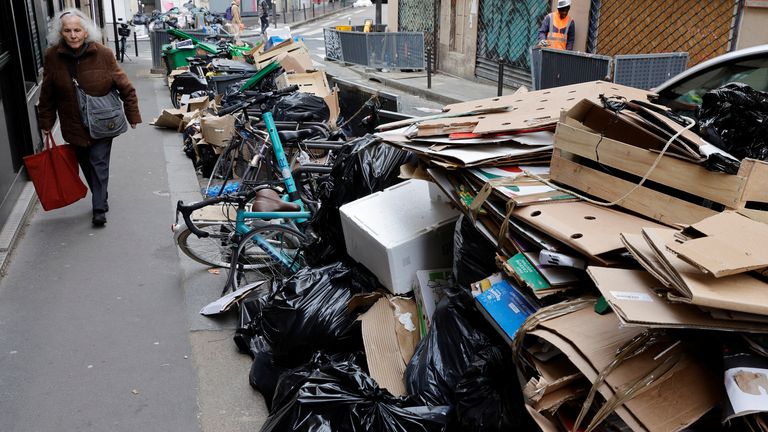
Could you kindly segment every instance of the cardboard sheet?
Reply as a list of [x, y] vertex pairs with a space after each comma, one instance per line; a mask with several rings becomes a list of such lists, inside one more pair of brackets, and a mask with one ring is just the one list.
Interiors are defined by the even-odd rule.
[[[721, 395], [720, 382], [714, 371], [706, 368], [682, 345], [670, 341], [657, 344], [644, 352], [621, 363], [606, 379], [605, 383], [598, 390], [606, 398], [612, 397], [620, 388], [635, 381], [657, 367], [666, 356], [672, 354], [681, 356], [679, 362], [662, 380], [656, 381], [650, 388], [625, 403], [623, 407], [616, 410], [617, 414], [634, 430], [661, 431], [679, 431], [694, 422], [718, 403]], [[615, 314], [598, 315], [590, 308], [585, 308], [569, 314], [543, 322], [531, 334], [541, 337], [559, 348], [591, 382], [595, 382], [598, 372], [606, 368], [615, 357], [617, 350], [643, 330], [635, 328], [623, 327]]]
[[153, 120], [150, 124], [157, 127], [173, 129], [177, 131], [182, 123], [182, 121], [185, 111], [181, 109], [164, 109], [161, 113], [159, 117]]
[[416, 143], [398, 145], [406, 149], [429, 157], [441, 160], [446, 163], [457, 167], [467, 167], [480, 165], [492, 161], [499, 163], [506, 161], [513, 160], [518, 157], [540, 155], [544, 155], [548, 158], [552, 148], [551, 146], [543, 146], [539, 147], [523, 145], [512, 143], [503, 144], [479, 145], [443, 149], [439, 151], [433, 150], [431, 145], [427, 145]]
[[420, 338], [418, 328], [418, 315], [415, 302], [410, 299], [386, 296], [381, 296], [370, 309], [359, 318], [362, 324], [362, 333], [370, 375], [381, 387], [386, 389], [396, 396], [406, 395], [406, 391], [403, 376], [406, 366], [413, 354]]
[[311, 93], [323, 98], [329, 95], [331, 92], [324, 69], [315, 71], [300, 73], [285, 73], [279, 76], [276, 80], [278, 88], [283, 88], [292, 85], [299, 85], [299, 92]]
[[666, 246], [685, 261], [716, 277], [722, 277], [768, 267], [768, 224], [755, 221], [733, 211], [725, 211], [694, 224], [687, 228], [671, 243]]
[[694, 305], [669, 302], [663, 292], [659, 295], [659, 283], [653, 276], [645, 271], [591, 266], [586, 270], [604, 297], [625, 325], [656, 328], [681, 328], [749, 332], [768, 332], [768, 324], [764, 324], [715, 318], [710, 314]]
[[643, 227], [651, 227], [662, 228], [662, 225], [634, 216], [584, 202], [559, 202], [527, 206], [514, 211], [513, 216], [540, 230], [580, 252], [591, 257], [595, 257], [624, 249], [620, 236], [621, 232], [639, 233]]
[[313, 62], [307, 48], [303, 49], [299, 49], [289, 52], [285, 52], [279, 55], [275, 58], [284, 70], [289, 73], [303, 73], [308, 71], [314, 69]]
[[674, 241], [677, 231], [673, 229], [659, 228], [643, 228], [643, 236], [664, 268], [666, 277], [671, 281], [677, 292], [670, 299], [712, 308], [732, 310], [740, 312], [768, 315], [768, 284], [745, 273], [719, 278], [702, 272], [697, 268], [680, 259], [667, 249], [666, 245]]

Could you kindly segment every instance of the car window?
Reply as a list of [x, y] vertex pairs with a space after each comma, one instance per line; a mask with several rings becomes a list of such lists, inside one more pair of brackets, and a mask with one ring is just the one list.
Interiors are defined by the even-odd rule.
[[674, 109], [691, 109], [701, 104], [703, 95], [707, 92], [732, 82], [739, 82], [744, 83], [757, 90], [768, 91], [768, 58], [760, 58], [758, 59], [744, 60], [723, 65], [717, 68], [698, 75], [693, 76], [677, 85], [666, 90], [660, 95], [667, 104]]

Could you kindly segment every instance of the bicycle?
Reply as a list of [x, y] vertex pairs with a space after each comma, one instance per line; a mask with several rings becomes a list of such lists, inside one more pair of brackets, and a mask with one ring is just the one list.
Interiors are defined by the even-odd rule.
[[131, 60], [130, 56], [127, 56], [125, 52], [127, 39], [131, 34], [131, 30], [130, 26], [134, 23], [126, 23], [122, 22], [122, 18], [118, 18], [118, 27], [117, 31], [119, 38], [119, 51], [117, 54], [117, 59], [122, 63], [124, 62], [124, 58], [127, 57]]
[[[244, 193], [233, 195], [225, 194], [187, 205], [181, 201], [177, 202], [176, 221], [173, 226], [174, 238], [180, 250], [195, 261], [212, 266], [229, 268], [229, 273], [222, 294], [230, 289], [234, 291], [267, 278], [281, 278], [294, 273], [304, 266], [301, 250], [307, 238], [294, 224], [306, 222], [313, 213], [305, 209], [294, 180], [288, 167], [288, 163], [271, 114], [265, 112], [264, 117], [274, 154], [283, 177], [282, 182], [287, 193], [287, 200], [282, 199], [276, 191], [267, 187], [250, 189]], [[194, 211], [221, 203], [236, 206], [234, 226], [228, 216], [226, 222], [197, 224], [191, 219]], [[179, 214], [184, 218], [185, 228], [178, 224]], [[199, 239], [209, 239], [198, 243], [192, 241], [192, 234]], [[222, 207], [229, 214], [229, 207]]]

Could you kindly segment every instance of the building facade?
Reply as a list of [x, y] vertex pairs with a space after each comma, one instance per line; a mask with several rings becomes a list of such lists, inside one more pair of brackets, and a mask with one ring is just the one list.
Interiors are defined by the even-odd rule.
[[24, 0], [0, 2], [0, 226], [4, 225], [18, 197], [27, 181], [23, 166], [23, 156], [30, 154], [43, 145], [37, 125], [35, 106], [39, 93], [42, 76], [42, 63], [45, 46], [47, 23], [63, 5], [59, 1], [45, 0]]
[[[576, 25], [575, 50], [603, 55], [640, 54], [683, 51], [689, 53], [689, 66], [732, 50], [768, 43], [768, 3], [763, 1], [739, 0], [573, 0], [570, 13]], [[505, 83], [513, 87], [530, 84], [530, 48], [537, 43], [537, 31], [545, 15], [552, 10], [554, 1], [550, 0], [393, 0], [389, 2], [387, 22], [389, 30], [424, 31], [426, 40], [436, 54], [437, 69], [463, 78], [497, 80], [499, 62], [503, 60], [505, 67]]]

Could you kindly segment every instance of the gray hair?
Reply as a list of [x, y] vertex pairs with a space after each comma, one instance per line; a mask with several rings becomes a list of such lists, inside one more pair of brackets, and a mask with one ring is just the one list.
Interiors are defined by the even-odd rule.
[[49, 46], [54, 46], [59, 44], [62, 39], [61, 31], [62, 27], [62, 19], [63, 17], [72, 15], [80, 18], [81, 24], [83, 28], [88, 34], [86, 41], [91, 42], [101, 42], [102, 37], [101, 32], [97, 25], [87, 16], [81, 11], [75, 8], [69, 8], [59, 13], [56, 17], [51, 20], [50, 28], [47, 37]]

